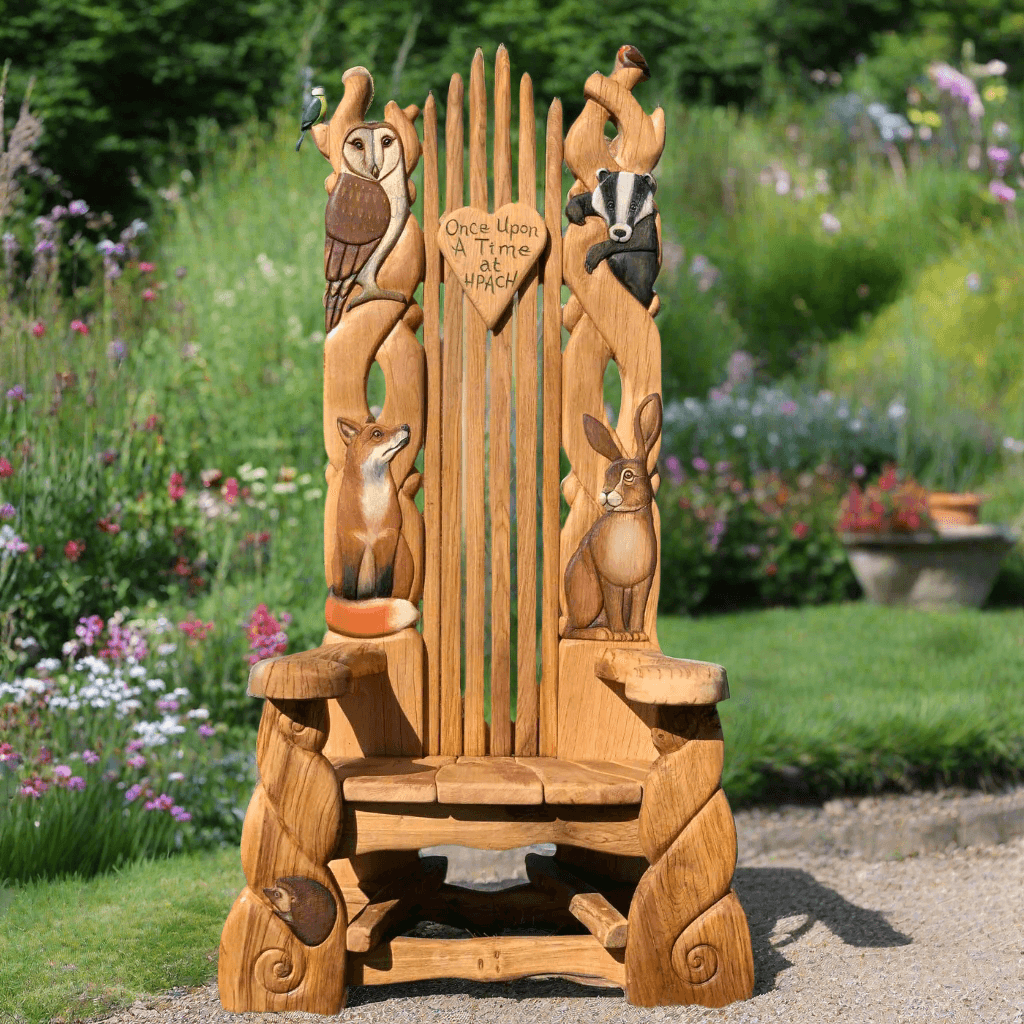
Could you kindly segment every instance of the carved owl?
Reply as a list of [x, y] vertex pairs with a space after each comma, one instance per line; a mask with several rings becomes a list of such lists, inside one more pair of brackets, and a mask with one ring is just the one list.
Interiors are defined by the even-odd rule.
[[403, 148], [398, 132], [387, 122], [357, 124], [348, 131], [342, 146], [343, 168], [330, 195], [326, 211], [325, 275], [327, 282], [325, 297], [325, 327], [328, 334], [340, 321], [348, 296], [357, 283], [363, 291], [347, 308], [375, 299], [396, 299], [404, 303], [406, 299], [402, 293], [380, 289], [375, 281], [378, 270], [400, 237], [409, 213], [409, 194]]

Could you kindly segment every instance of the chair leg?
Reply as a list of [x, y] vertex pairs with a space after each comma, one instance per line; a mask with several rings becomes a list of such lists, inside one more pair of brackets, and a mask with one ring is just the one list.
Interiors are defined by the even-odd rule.
[[627, 999], [634, 1005], [698, 1004], [716, 1008], [752, 996], [754, 982], [752, 949], [747, 921], [731, 885], [736, 863], [736, 832], [731, 810], [720, 785], [723, 760], [722, 733], [716, 707], [659, 708], [659, 720], [651, 735], [660, 754], [646, 781], [638, 826], [640, 844], [651, 865], [638, 884], [630, 910], [626, 959]]
[[340, 789], [329, 761], [321, 755], [329, 728], [325, 700], [298, 701], [266, 700], [256, 750], [261, 781], [248, 807], [242, 835], [242, 864], [247, 884], [232, 908], [222, 932], [217, 979], [223, 1007], [230, 1012], [298, 1010], [331, 1016], [343, 1008], [345, 999], [346, 909], [328, 864], [340, 830], [342, 806]]

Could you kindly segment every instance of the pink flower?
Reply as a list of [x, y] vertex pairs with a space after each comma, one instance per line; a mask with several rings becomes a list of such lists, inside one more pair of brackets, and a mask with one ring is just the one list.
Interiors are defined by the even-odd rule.
[[87, 749], [82, 753], [83, 764], [91, 765], [99, 762], [101, 758], [98, 754], [91, 750]]
[[37, 338], [43, 336], [46, 331], [46, 323], [40, 320], [33, 325], [30, 332]]
[[787, 416], [795, 414], [797, 412], [798, 406], [794, 401], [788, 399], [780, 405], [780, 410], [782, 414]]
[[860, 479], [865, 476], [867, 471], [865, 467], [861, 464], [856, 464], [853, 469], [853, 475], [856, 479]]
[[692, 460], [692, 467], [698, 472], [706, 472], [710, 469], [709, 464], [704, 458], [698, 456]]
[[156, 297], [156, 293], [152, 288], [148, 288], [143, 292], [142, 297], [143, 301], [150, 302], [155, 301]]
[[146, 764], [146, 759], [142, 754], [137, 754], [126, 759], [126, 764], [133, 769], [142, 769]]
[[216, 729], [204, 723], [198, 727], [198, 734], [205, 738], [215, 735]]
[[190, 813], [180, 806], [175, 806], [171, 808], [171, 814], [175, 821], [183, 823], [190, 821], [192, 817]]
[[10, 743], [4, 742], [0, 744], [0, 763], [18, 760], [19, 756]]
[[64, 552], [69, 561], [73, 562], [77, 562], [86, 549], [86, 545], [83, 541], [73, 540], [69, 540], [64, 548]]
[[237, 478], [232, 477], [227, 479], [221, 490], [222, 495], [226, 502], [229, 506], [234, 504], [237, 498], [239, 490]]
[[140, 739], [136, 739], [129, 742], [126, 747], [126, 751], [130, 753], [140, 750], [144, 747], [144, 741]]
[[85, 780], [80, 776], [72, 776], [68, 781], [67, 788], [80, 791], [84, 790], [86, 786]]
[[809, 528], [807, 524], [801, 521], [800, 521], [793, 525], [792, 532], [797, 539], [804, 539], [808, 532]]
[[179, 472], [175, 471], [171, 475], [168, 486], [168, 493], [172, 501], [177, 501], [184, 497], [186, 490], [183, 480], [183, 475]]
[[12, 465], [6, 457], [0, 457], [0, 479], [11, 477], [14, 471]]
[[70, 767], [66, 765], [56, 765], [53, 769], [54, 776], [59, 779], [68, 779], [72, 776], [72, 771]]
[[8, 520], [13, 519], [16, 515], [16, 509], [11, 503], [4, 503], [0, 508], [0, 520]]
[[139, 261], [138, 268], [141, 273], [148, 273], [152, 272], [155, 268], [155, 263], [143, 261]]
[[994, 178], [989, 185], [989, 191], [996, 199], [1003, 203], [1009, 203], [1014, 201], [1016, 196], [1015, 190], [1002, 181]]
[[157, 701], [156, 706], [159, 711], [166, 712], [173, 712], [178, 710], [180, 705], [178, 701], [172, 698], [165, 698]]
[[125, 792], [125, 802], [134, 802], [142, 794], [143, 788], [141, 784], [134, 784]]
[[73, 319], [70, 325], [70, 330], [86, 337], [89, 333], [89, 328], [86, 323], [79, 319]]

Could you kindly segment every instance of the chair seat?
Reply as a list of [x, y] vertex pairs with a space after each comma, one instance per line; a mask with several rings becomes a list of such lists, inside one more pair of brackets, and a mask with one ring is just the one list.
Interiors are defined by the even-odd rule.
[[422, 757], [369, 757], [340, 759], [333, 764], [345, 799], [356, 802], [467, 804], [482, 805], [639, 805], [651, 762], [633, 759], [613, 761], [587, 760], [574, 761], [548, 757], [452, 756], [426, 756]]

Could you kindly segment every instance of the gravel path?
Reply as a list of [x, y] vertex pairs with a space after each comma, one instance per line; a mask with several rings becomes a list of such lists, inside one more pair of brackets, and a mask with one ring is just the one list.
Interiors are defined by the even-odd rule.
[[[805, 1024], [836, 1021], [867, 1022], [955, 1021], [982, 1024], [1024, 1024], [1024, 788], [998, 797], [949, 793], [832, 802], [824, 808], [796, 808], [736, 814], [741, 854], [734, 884], [749, 919], [755, 956], [756, 990], [752, 1000], [719, 1010], [690, 1007], [639, 1009], [628, 1006], [619, 990], [592, 989], [563, 981], [527, 980], [498, 985], [440, 981], [350, 990], [349, 1007], [338, 1019], [354, 1024], [422, 1022], [612, 1022], [699, 1021]], [[307, 1014], [226, 1014], [219, 1005], [215, 982], [199, 990], [171, 992], [100, 1020], [113, 1024], [211, 1024], [325, 1020]], [[489, 872], [465, 855], [450, 860], [450, 882], [473, 870], [482, 883]], [[505, 856], [498, 873], [516, 875], [515, 857]]]

